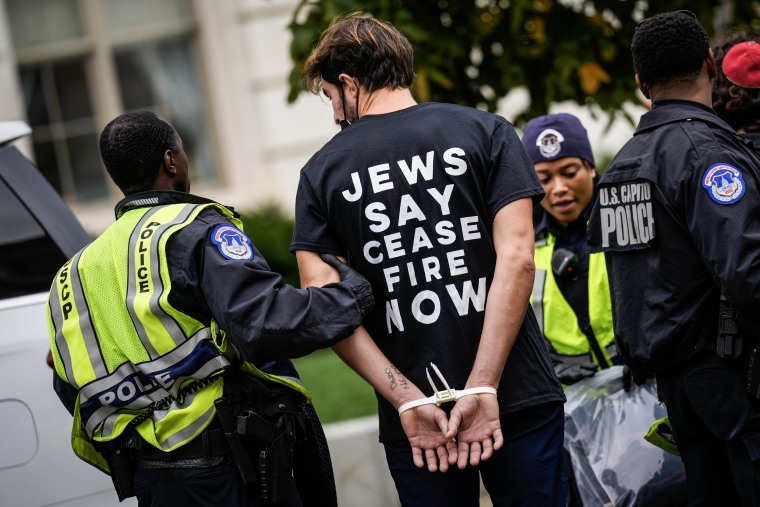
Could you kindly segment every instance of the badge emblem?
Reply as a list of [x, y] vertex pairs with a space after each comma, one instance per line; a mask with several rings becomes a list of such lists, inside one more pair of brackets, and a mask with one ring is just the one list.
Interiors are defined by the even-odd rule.
[[561, 144], [564, 140], [564, 137], [561, 133], [554, 129], [544, 129], [537, 138], [536, 144], [539, 148], [540, 153], [547, 158], [552, 158], [557, 156], [561, 149]]
[[702, 185], [706, 190], [711, 198], [717, 203], [722, 204], [732, 204], [739, 201], [745, 193], [746, 187], [741, 171], [729, 164], [723, 163], [717, 163], [708, 168], [702, 178]]
[[213, 229], [211, 236], [211, 240], [217, 247], [222, 255], [226, 258], [232, 260], [251, 260], [253, 257], [253, 250], [250, 239], [240, 230], [230, 225], [219, 225]]

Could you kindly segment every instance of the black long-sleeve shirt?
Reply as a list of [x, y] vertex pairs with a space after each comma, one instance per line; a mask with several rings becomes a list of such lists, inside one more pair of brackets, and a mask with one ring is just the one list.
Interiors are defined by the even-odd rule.
[[[166, 252], [172, 289], [169, 296], [171, 305], [207, 325], [214, 319], [232, 342], [243, 358], [269, 373], [296, 377], [297, 373], [289, 359], [304, 356], [315, 350], [328, 347], [351, 335], [361, 323], [362, 315], [352, 284], [341, 282], [318, 288], [298, 289], [283, 283], [282, 276], [272, 271], [259, 251], [252, 245], [253, 255], [250, 260], [229, 259], [211, 239], [212, 231], [220, 224], [232, 224], [215, 209], [206, 209], [192, 222], [170, 237], [166, 247]], [[149, 206], [178, 203], [207, 203], [211, 201], [186, 193], [158, 191], [136, 194], [120, 202], [116, 208], [117, 217], [127, 210], [150, 202]], [[54, 387], [65, 406], [73, 413], [76, 391], [55, 374]]]

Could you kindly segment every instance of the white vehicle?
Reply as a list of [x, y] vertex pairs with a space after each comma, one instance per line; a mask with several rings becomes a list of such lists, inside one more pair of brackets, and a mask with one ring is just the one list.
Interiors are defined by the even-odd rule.
[[55, 274], [62, 264], [89, 242], [90, 238], [71, 211], [34, 165], [10, 142], [31, 132], [23, 122], [0, 122], [0, 507], [75, 506], [79, 507], [130, 506], [137, 504], [133, 497], [120, 504], [109, 476], [80, 460], [71, 449], [70, 440], [72, 417], [57, 398], [52, 385], [53, 371], [48, 363], [49, 340], [45, 309], [48, 290]]

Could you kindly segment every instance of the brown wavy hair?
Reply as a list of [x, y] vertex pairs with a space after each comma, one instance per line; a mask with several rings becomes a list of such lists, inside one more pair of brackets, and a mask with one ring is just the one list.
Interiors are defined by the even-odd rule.
[[323, 81], [338, 85], [338, 77], [342, 72], [354, 78], [370, 92], [384, 88], [394, 89], [410, 87], [413, 77], [413, 49], [408, 39], [389, 23], [382, 21], [360, 12], [354, 12], [334, 19], [321, 36], [319, 41], [303, 66], [309, 90], [317, 95], [321, 90]]

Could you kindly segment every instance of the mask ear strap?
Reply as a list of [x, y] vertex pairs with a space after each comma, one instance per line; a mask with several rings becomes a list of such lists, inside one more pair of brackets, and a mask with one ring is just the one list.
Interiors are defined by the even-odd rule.
[[342, 130], [351, 125], [351, 122], [347, 120], [346, 110], [345, 103], [345, 97], [342, 86], [340, 86], [339, 91], [340, 91], [343, 114], [344, 118], [340, 120], [339, 124]]
[[357, 119], [358, 119], [360, 114], [359, 111], [359, 102], [360, 92], [360, 88], [356, 82], [355, 80], [355, 84], [357, 88], [356, 98], [356, 102], [355, 107], [356, 105], [356, 111]]

